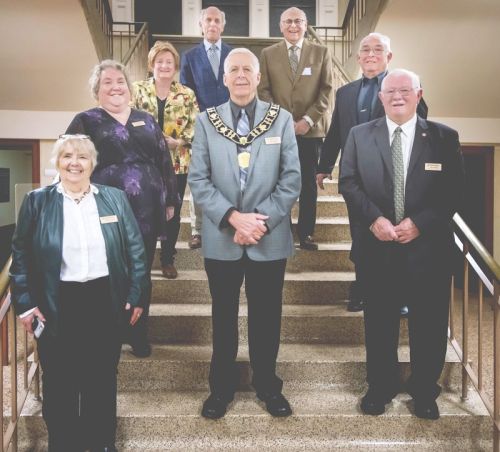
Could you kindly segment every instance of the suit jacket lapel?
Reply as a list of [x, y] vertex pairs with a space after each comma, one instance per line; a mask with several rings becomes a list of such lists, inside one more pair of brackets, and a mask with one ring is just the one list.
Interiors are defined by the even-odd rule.
[[411, 175], [417, 164], [425, 155], [429, 155], [430, 145], [427, 122], [421, 118], [417, 116], [417, 122], [416, 126], [414, 139], [410, 156], [410, 160], [407, 173], [407, 180]]
[[300, 58], [296, 74], [295, 75], [294, 82], [298, 80], [302, 73], [303, 73], [305, 64], [306, 61], [310, 61], [308, 57], [309, 57], [309, 53], [311, 52], [311, 48], [308, 44], [308, 43], [307, 39], [304, 39], [300, 54]]
[[[224, 69], [224, 65], [220, 63], [226, 60], [225, 59], [231, 49], [227, 46], [221, 41], [221, 52], [220, 50], [221, 55], [219, 65], [219, 70], [218, 79], [219, 81], [223, 79]], [[207, 59], [208, 61], [208, 56]]]
[[358, 125], [357, 101], [360, 89], [361, 89], [361, 79], [355, 81], [351, 84], [345, 87], [350, 91], [346, 95], [347, 102], [343, 106], [347, 111], [350, 118], [350, 124], [354, 125]]
[[[202, 62], [203, 62], [204, 70], [208, 71], [213, 79], [215, 80], [215, 76], [213, 72], [212, 67], [208, 58], [207, 51], [206, 52], [203, 40], [200, 44], [199, 49], [199, 56]], [[219, 74], [220, 72], [220, 67], [221, 65], [219, 63]]]
[[[224, 150], [227, 153], [228, 163], [231, 167], [237, 183], [238, 187], [240, 186], [240, 181], [239, 166], [237, 154], [236, 144], [226, 138], [223, 138], [225, 143]], [[227, 102], [216, 108], [221, 118], [226, 125], [233, 129], [233, 123], [231, 110], [229, 102]]]
[[286, 68], [285, 71], [286, 74], [292, 83], [294, 82], [294, 78], [291, 69], [288, 53], [288, 51], [285, 40], [283, 40], [278, 50], [276, 57], [276, 63], [279, 67]]
[[375, 128], [375, 144], [376, 150], [380, 153], [389, 173], [394, 180], [392, 157], [390, 146], [390, 142], [389, 137], [385, 116], [379, 119], [378, 119], [374, 126]]

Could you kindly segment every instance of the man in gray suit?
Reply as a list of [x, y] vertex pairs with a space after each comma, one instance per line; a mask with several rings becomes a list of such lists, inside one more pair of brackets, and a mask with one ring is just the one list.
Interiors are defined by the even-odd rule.
[[258, 59], [247, 49], [238, 48], [231, 51], [224, 62], [224, 82], [230, 91], [230, 100], [218, 107], [209, 108], [198, 116], [192, 148], [192, 158], [188, 179], [196, 203], [201, 207], [203, 214], [203, 239], [202, 247], [212, 300], [213, 351], [209, 379], [211, 394], [204, 403], [202, 413], [204, 417], [215, 419], [224, 416], [228, 404], [232, 401], [239, 382], [238, 369], [235, 362], [238, 348], [238, 310], [240, 289], [244, 278], [248, 307], [248, 336], [250, 360], [253, 372], [252, 383], [259, 399], [265, 402], [267, 411], [275, 417], [291, 415], [291, 408], [281, 392], [283, 382], [276, 374], [276, 361], [279, 348], [283, 285], [287, 257], [291, 256], [294, 248], [290, 224], [290, 211], [300, 192], [301, 181], [300, 166], [292, 116], [277, 105], [259, 101], [256, 95], [260, 77]]

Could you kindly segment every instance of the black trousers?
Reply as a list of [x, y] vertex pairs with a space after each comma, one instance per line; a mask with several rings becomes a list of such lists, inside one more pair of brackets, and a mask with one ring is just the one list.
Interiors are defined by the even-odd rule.
[[54, 337], [44, 333], [38, 341], [38, 348], [43, 374], [43, 416], [47, 426], [50, 452], [70, 452], [113, 445], [115, 440], [116, 420], [117, 367], [119, 362], [121, 346], [118, 322], [112, 308], [108, 278], [101, 278], [85, 283], [61, 282], [60, 293], [58, 335]]
[[210, 390], [228, 400], [232, 400], [239, 382], [239, 373], [236, 363], [238, 347], [238, 316], [240, 289], [245, 278], [245, 290], [248, 302], [248, 333], [250, 362], [253, 370], [252, 385], [258, 393], [267, 393], [272, 394], [281, 392], [283, 382], [276, 374], [276, 361], [279, 349], [282, 305], [282, 293], [286, 263], [286, 259], [271, 261], [253, 261], [245, 255], [238, 261], [226, 261], [205, 259], [205, 267], [208, 278], [212, 302], [213, 350], [209, 378]]
[[298, 148], [301, 171], [301, 190], [299, 200], [299, 213], [297, 230], [300, 241], [308, 236], [314, 234], [314, 228], [316, 220], [317, 189], [316, 178], [316, 172], [318, 164], [319, 150], [322, 140], [319, 138], [305, 138], [301, 136], [296, 136]]
[[400, 307], [406, 304], [409, 308], [408, 322], [411, 366], [411, 375], [406, 389], [413, 398], [422, 400], [435, 400], [440, 392], [440, 387], [437, 383], [444, 365], [447, 343], [447, 335], [451, 273], [444, 269], [410, 269], [408, 263], [407, 246], [396, 244], [389, 244], [394, 248], [385, 262], [381, 262], [377, 269], [371, 268], [367, 276], [367, 293], [368, 301], [364, 311], [365, 329], [365, 340], [367, 356], [367, 380], [372, 390], [384, 395], [391, 395], [399, 389], [399, 368], [397, 351], [398, 347], [400, 319]]
[[167, 223], [167, 239], [161, 241], [161, 253], [160, 257], [161, 265], [165, 266], [174, 262], [174, 256], [176, 253], [175, 247], [179, 235], [182, 203], [184, 197], [187, 180], [187, 174], [177, 174], [176, 176], [178, 193], [180, 198], [180, 205], [175, 208], [174, 215]]

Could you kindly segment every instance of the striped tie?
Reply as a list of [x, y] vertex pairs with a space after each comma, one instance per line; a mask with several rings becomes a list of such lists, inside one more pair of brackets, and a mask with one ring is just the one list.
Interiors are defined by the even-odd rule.
[[217, 51], [218, 50], [216, 45], [212, 44], [210, 48], [208, 50], [208, 58], [212, 68], [214, 74], [216, 79], [218, 79], [219, 65], [219, 59]]
[[[249, 145], [245, 147], [237, 145], [238, 156], [238, 160], [240, 173], [240, 188], [243, 193], [246, 185], [246, 182], [250, 157], [251, 146]], [[237, 125], [237, 133], [242, 136], [247, 136], [250, 131], [249, 119], [244, 109], [242, 109], [240, 115]]]
[[394, 199], [395, 221], [398, 225], [404, 217], [404, 205], [405, 201], [404, 184], [404, 168], [402, 148], [401, 135], [402, 129], [398, 127], [394, 131], [393, 140], [391, 146], [392, 159], [393, 163], [394, 183]]
[[298, 68], [298, 57], [296, 52], [299, 48], [296, 46], [291, 46], [289, 50], [289, 57], [291, 69], [294, 76], [295, 76]]

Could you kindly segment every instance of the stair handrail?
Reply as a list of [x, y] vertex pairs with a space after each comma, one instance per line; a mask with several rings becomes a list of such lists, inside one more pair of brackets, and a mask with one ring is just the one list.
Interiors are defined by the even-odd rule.
[[[114, 38], [119, 40], [119, 44], [115, 44], [113, 57], [124, 64], [133, 80], [143, 80], [147, 75], [147, 57], [149, 50], [150, 40], [149, 27], [147, 22], [113, 22]], [[126, 42], [126, 48], [123, 47], [124, 39]], [[137, 33], [134, 31], [139, 28]]]
[[[33, 345], [33, 360], [29, 366], [29, 345], [32, 340], [28, 340], [28, 334], [23, 328], [23, 348], [18, 347], [17, 334], [17, 319], [11, 302], [9, 270], [12, 260], [10, 256], [0, 275], [0, 369], [2, 373], [0, 380], [0, 399], [2, 407], [0, 414], [0, 445], [2, 451], [12, 450], [18, 451], [18, 422], [32, 385], [34, 381], [34, 394], [36, 399], [40, 401], [40, 368], [36, 345]], [[9, 421], [5, 426], [4, 419], [5, 392], [10, 392], [10, 417]], [[18, 385], [18, 366], [20, 353], [23, 370], [23, 389], [19, 392]], [[10, 369], [10, 388], [4, 388], [3, 373], [3, 367], [8, 365]]]
[[[462, 254], [463, 266], [462, 315], [462, 344], [457, 338], [455, 332], [455, 277], [451, 284], [449, 340], [461, 361], [462, 367], [462, 399], [466, 399], [468, 395], [468, 385], [469, 379], [477, 391], [493, 421], [493, 448], [494, 452], [500, 452], [500, 266], [469, 227], [460, 215], [456, 213], [453, 218], [455, 244]], [[494, 312], [493, 329], [493, 402], [483, 386], [483, 359], [482, 355], [483, 333], [483, 321], [482, 316], [484, 300], [484, 287], [493, 297], [493, 308]], [[477, 278], [478, 284], [478, 335], [477, 339], [478, 349], [477, 371], [473, 367], [469, 357], [469, 291], [469, 276], [471, 269]]]
[[113, 57], [113, 25], [112, 12], [109, 4], [109, 0], [80, 0], [80, 3], [84, 11], [84, 12], [99, 60]]

